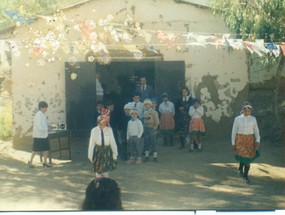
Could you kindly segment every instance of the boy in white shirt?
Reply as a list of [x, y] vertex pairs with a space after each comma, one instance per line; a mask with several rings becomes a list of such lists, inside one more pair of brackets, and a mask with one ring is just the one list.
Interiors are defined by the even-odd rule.
[[135, 94], [133, 97], [133, 102], [130, 102], [130, 105], [132, 109], [136, 109], [138, 112], [138, 118], [141, 120], [143, 120], [144, 116], [144, 104], [140, 101], [141, 99], [139, 94]]
[[135, 158], [136, 160], [136, 164], [141, 164], [142, 160], [141, 155], [142, 155], [141, 146], [141, 138], [144, 131], [143, 125], [141, 121], [138, 118], [138, 110], [134, 109], [132, 109], [130, 113], [132, 119], [128, 122], [127, 135], [127, 142], [129, 146], [130, 150], [131, 156], [127, 163], [130, 164], [134, 162], [135, 162]]

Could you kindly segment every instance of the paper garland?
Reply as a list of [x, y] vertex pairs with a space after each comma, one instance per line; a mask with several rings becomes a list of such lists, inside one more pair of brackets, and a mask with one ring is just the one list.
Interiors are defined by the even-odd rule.
[[[181, 32], [174, 32], [159, 30], [142, 29], [142, 24], [134, 20], [131, 16], [127, 15], [126, 19], [120, 23], [115, 22], [113, 14], [109, 14], [106, 18], [102, 18], [97, 21], [92, 19], [83, 19], [79, 14], [75, 14], [71, 19], [67, 19], [62, 11], [52, 16], [37, 16], [45, 21], [46, 27], [41, 27], [41, 29], [34, 29], [31, 27], [27, 33], [26, 38], [23, 42], [25, 48], [27, 48], [32, 57], [37, 59], [37, 64], [41, 66], [61, 60], [59, 50], [71, 55], [82, 54], [86, 56], [86, 60], [90, 62], [96, 61], [102, 64], [109, 64], [112, 58], [109, 49], [116, 48], [123, 48], [132, 53], [133, 59], [140, 60], [145, 56], [141, 47], [156, 54], [159, 54], [159, 46], [166, 46], [169, 48], [175, 47], [179, 51], [184, 47], [197, 46], [205, 47], [209, 45], [213, 45], [217, 48], [226, 47], [236, 50], [246, 49], [251, 53], [255, 53], [260, 57], [266, 54], [270, 54], [276, 58], [285, 50], [285, 43], [277, 44], [273, 43], [266, 43], [262, 40], [250, 41], [244, 41], [240, 39], [231, 38], [230, 34], [200, 34], [192, 32], [185, 33]], [[20, 52], [18, 46], [23, 47], [19, 42], [10, 40], [10, 47], [14, 56], [20, 56]], [[17, 17], [16, 21], [23, 23], [31, 24], [31, 22], [11, 11], [6, 11], [6, 15]], [[142, 38], [146, 43], [138, 43]]]

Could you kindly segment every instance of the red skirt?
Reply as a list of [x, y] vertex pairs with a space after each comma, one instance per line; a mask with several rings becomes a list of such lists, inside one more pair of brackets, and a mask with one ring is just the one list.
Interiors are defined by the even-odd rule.
[[173, 130], [175, 127], [174, 116], [172, 112], [167, 112], [169, 113], [162, 113], [161, 115], [160, 126], [160, 130]]
[[237, 134], [235, 140], [235, 157], [237, 161], [245, 163], [248, 163], [252, 161], [256, 158], [260, 156], [259, 152], [256, 150], [255, 139], [254, 135], [247, 135]]
[[204, 136], [205, 134], [205, 127], [203, 119], [199, 118], [194, 118], [196, 119], [191, 119], [189, 127], [189, 132], [196, 135]]

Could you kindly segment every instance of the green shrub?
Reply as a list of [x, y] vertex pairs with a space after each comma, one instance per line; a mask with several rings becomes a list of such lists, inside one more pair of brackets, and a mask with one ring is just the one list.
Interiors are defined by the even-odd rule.
[[13, 126], [12, 117], [12, 104], [10, 101], [6, 106], [1, 108], [0, 111], [0, 140], [6, 140], [12, 137], [12, 130]]

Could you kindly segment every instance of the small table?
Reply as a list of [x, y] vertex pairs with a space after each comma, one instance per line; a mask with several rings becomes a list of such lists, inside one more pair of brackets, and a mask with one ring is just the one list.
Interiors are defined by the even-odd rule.
[[[56, 149], [50, 150], [48, 155], [49, 159], [49, 163], [52, 163], [52, 159], [51, 154], [53, 152], [59, 152], [59, 157], [61, 157], [63, 149], [64, 150], [68, 150], [69, 155], [69, 159], [71, 159], [71, 155], [70, 138], [70, 134], [68, 130], [53, 130], [49, 131], [48, 140], [49, 138], [49, 144], [51, 140], [57, 139], [58, 148]], [[67, 145], [66, 147], [62, 147], [61, 140], [61, 138], [67, 138]], [[42, 155], [41, 153], [40, 157], [41, 163], [42, 161]]]

